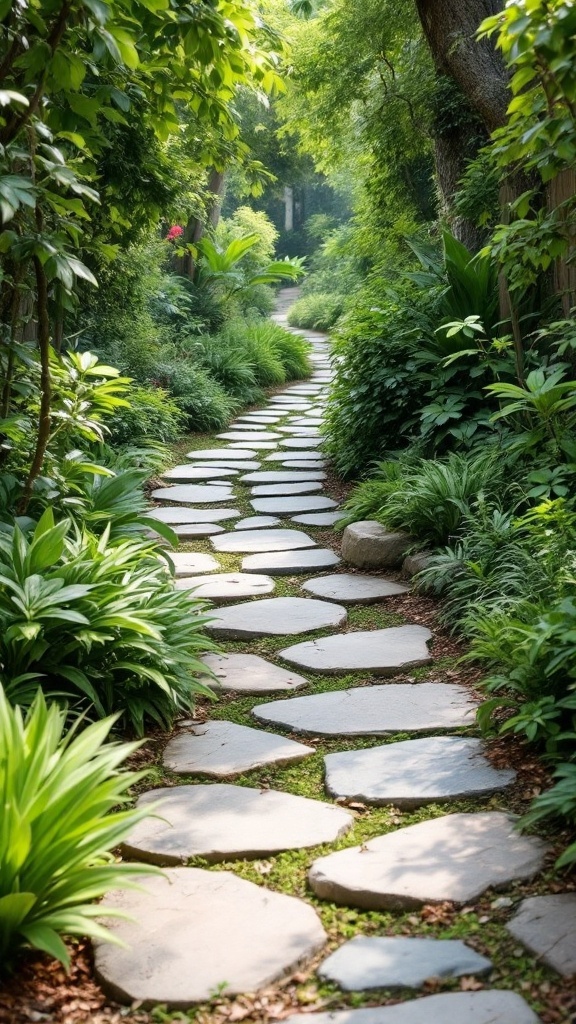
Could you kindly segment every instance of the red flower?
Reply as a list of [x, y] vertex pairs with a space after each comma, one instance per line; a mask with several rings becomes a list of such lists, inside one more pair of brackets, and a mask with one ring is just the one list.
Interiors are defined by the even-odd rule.
[[178, 238], [183, 235], [184, 231], [182, 227], [178, 225], [173, 225], [169, 230], [166, 236], [166, 240], [170, 242], [174, 242]]

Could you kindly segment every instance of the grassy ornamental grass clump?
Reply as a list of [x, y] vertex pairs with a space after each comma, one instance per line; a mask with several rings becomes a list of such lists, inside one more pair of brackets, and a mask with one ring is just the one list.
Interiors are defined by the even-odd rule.
[[345, 296], [328, 292], [316, 292], [301, 297], [292, 305], [288, 313], [288, 322], [292, 327], [321, 331], [330, 331], [345, 310], [346, 300]]

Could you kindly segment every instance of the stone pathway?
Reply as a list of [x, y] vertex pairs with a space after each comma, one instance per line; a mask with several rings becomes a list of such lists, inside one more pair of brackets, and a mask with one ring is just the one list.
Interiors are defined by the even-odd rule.
[[[169, 865], [164, 875], [146, 880], [142, 889], [112, 895], [112, 905], [130, 916], [110, 922], [123, 948], [96, 943], [96, 971], [105, 991], [118, 1000], [182, 1010], [215, 997], [254, 994], [296, 970], [316, 969], [318, 982], [332, 986], [328, 998], [312, 997], [308, 1012], [287, 1017], [290, 1024], [537, 1024], [538, 1018], [520, 992], [500, 988], [499, 966], [477, 952], [478, 925], [451, 935], [439, 928], [430, 937], [418, 916], [398, 917], [422, 907], [466, 907], [492, 889], [508, 888], [506, 925], [514, 939], [564, 977], [576, 972], [575, 894], [564, 893], [518, 900], [511, 887], [540, 873], [548, 850], [541, 840], [518, 833], [506, 807], [506, 792], [516, 773], [491, 763], [475, 728], [475, 703], [469, 692], [432, 666], [429, 629], [398, 617], [394, 609], [410, 586], [386, 577], [386, 565], [404, 551], [406, 538], [378, 568], [355, 571], [381, 531], [361, 523], [340, 562], [329, 531], [340, 515], [337, 504], [325, 491], [328, 468], [321, 435], [331, 370], [327, 337], [316, 332], [296, 331], [312, 341], [313, 376], [271, 397], [263, 409], [243, 413], [206, 448], [190, 451], [187, 464], [168, 470], [153, 497], [162, 504], [149, 513], [177, 528], [183, 541], [210, 532], [210, 538], [166, 557], [174, 564], [178, 587], [212, 602], [207, 632], [223, 644], [223, 652], [204, 654], [205, 677], [220, 697], [209, 720], [180, 722], [162, 754], [166, 785], [138, 798], [156, 814], [140, 823], [125, 844], [124, 856]], [[324, 765], [324, 790], [305, 797], [297, 788], [317, 764]], [[283, 324], [295, 291], [281, 292], [275, 320]], [[280, 893], [292, 864], [298, 897]], [[361, 1008], [346, 1001], [346, 992], [384, 1004]], [[417, 993], [432, 978], [447, 991]], [[311, 633], [312, 637], [286, 647], [283, 639]], [[206, 871], [190, 861], [227, 864]], [[401, 936], [394, 931], [396, 919], [403, 921]], [[497, 810], [487, 801], [497, 793]]]

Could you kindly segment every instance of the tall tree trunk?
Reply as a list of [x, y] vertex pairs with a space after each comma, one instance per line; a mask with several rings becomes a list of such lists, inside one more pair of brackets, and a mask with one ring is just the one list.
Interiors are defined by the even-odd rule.
[[[204, 217], [194, 217], [190, 218], [185, 228], [183, 242], [195, 245], [203, 237], [206, 227], [210, 224], [214, 229], [218, 224], [224, 187], [225, 172], [213, 168], [210, 172], [207, 187], [209, 195]], [[189, 252], [183, 257], [178, 257], [175, 261], [175, 272], [193, 281], [197, 264]]]

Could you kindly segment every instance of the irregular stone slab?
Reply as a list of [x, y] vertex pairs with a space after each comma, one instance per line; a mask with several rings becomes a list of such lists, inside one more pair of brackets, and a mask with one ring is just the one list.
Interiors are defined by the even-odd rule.
[[[260, 461], [246, 459], [238, 460], [222, 458], [223, 459], [212, 459], [203, 463], [191, 463], [194, 467], [204, 465], [211, 468], [230, 468], [238, 470], [239, 472], [250, 471], [254, 471], [259, 469], [261, 465]], [[229, 450], [225, 449], [221, 450], [225, 452]]]
[[341, 512], [329, 512], [325, 513], [313, 513], [298, 515], [291, 518], [293, 522], [305, 525], [316, 526], [333, 526], [341, 517]]
[[496, 792], [511, 784], [517, 775], [513, 770], [497, 770], [485, 756], [483, 743], [480, 739], [444, 736], [410, 740], [364, 750], [357, 750], [330, 754], [325, 757], [327, 791], [333, 796], [351, 798], [377, 805], [391, 804], [401, 808], [414, 808], [428, 803], [446, 801]]
[[267, 764], [285, 764], [298, 762], [314, 753], [314, 748], [293, 741], [286, 738], [226, 721], [212, 721], [182, 730], [168, 742], [163, 754], [163, 763], [166, 768], [179, 774], [200, 774], [215, 778], [234, 776]]
[[[263, 432], [268, 422], [280, 420], [283, 417], [277, 416], [266, 417], [266, 423], [262, 424], [262, 422], [242, 422], [240, 421], [230, 424], [230, 430], [245, 433], [250, 432]], [[224, 435], [216, 435], [221, 437]]]
[[169, 557], [170, 561], [174, 564], [175, 576], [180, 577], [189, 576], [200, 573], [205, 573], [213, 571], [221, 567], [218, 562], [212, 555], [195, 552], [170, 552]]
[[214, 546], [218, 551], [236, 553], [247, 553], [265, 551], [280, 551], [316, 547], [316, 542], [305, 533], [300, 531], [287, 529], [258, 529], [253, 531], [241, 531], [241, 535], [234, 533], [229, 533], [214, 539]]
[[491, 961], [477, 953], [459, 940], [439, 940], [431, 938], [373, 937], [357, 935], [325, 960], [318, 970], [318, 975], [335, 983], [345, 991], [356, 991], [374, 988], [407, 987], [419, 988], [430, 978], [446, 978], [485, 973], [493, 967]]
[[309, 414], [304, 414], [306, 415], [300, 418], [295, 418], [292, 422], [296, 425], [310, 425], [320, 427], [325, 421], [323, 417], [315, 417]]
[[175, 506], [162, 506], [145, 513], [146, 517], [150, 517], [169, 524], [185, 524], [189, 522], [192, 514], [196, 523], [204, 522], [213, 523], [240, 517], [241, 513], [235, 509], [196, 509], [192, 512], [188, 509]]
[[326, 477], [326, 473], [320, 470], [314, 470], [307, 472], [293, 472], [282, 470], [270, 470], [246, 474], [240, 477], [240, 482], [254, 485], [273, 484], [298, 483], [324, 480]]
[[173, 529], [177, 536], [182, 540], [192, 539], [196, 537], [206, 537], [215, 535], [224, 532], [224, 527], [213, 523], [187, 523], [189, 524], [174, 525]]
[[[303, 451], [291, 457], [296, 458], [300, 461], [318, 461], [321, 457], [321, 453], [314, 451]], [[285, 451], [277, 451], [266, 457], [265, 462], [274, 461], [281, 461], [290, 458], [290, 454]]]
[[212, 863], [234, 859], [244, 859], [270, 855], [284, 850], [310, 847], [334, 840], [348, 831], [354, 820], [351, 814], [337, 806], [282, 792], [219, 783], [210, 785], [185, 785], [158, 789], [142, 794], [136, 803], [140, 807], [154, 806], [154, 817], [148, 817], [137, 824], [122, 846], [124, 855], [163, 865], [175, 865], [197, 855]]
[[242, 449], [232, 450], [230, 446], [212, 449], [203, 449], [197, 450], [187, 453], [186, 457], [192, 460], [220, 460], [224, 459], [228, 461], [234, 460], [234, 466], [237, 460], [242, 461], [254, 459], [256, 454], [254, 450]]
[[283, 437], [280, 443], [280, 447], [288, 449], [306, 449], [319, 448], [323, 442], [322, 437]]
[[324, 468], [326, 464], [325, 460], [319, 459], [318, 461], [312, 460], [305, 462], [301, 461], [298, 459], [289, 459], [281, 462], [282, 467], [293, 469], [302, 469], [304, 468], [312, 470], [320, 469]]
[[431, 563], [432, 552], [428, 551], [422, 551], [408, 556], [403, 560], [402, 567], [402, 574], [411, 578], [424, 569]]
[[241, 423], [253, 423], [258, 424], [264, 422], [266, 423], [271, 422], [277, 422], [283, 418], [283, 414], [276, 414], [264, 412], [256, 412], [252, 413], [248, 413], [241, 416], [238, 416], [236, 422]]
[[[433, 634], [425, 627], [415, 624], [378, 630], [357, 631], [295, 645], [280, 652], [281, 657], [293, 664], [315, 671], [334, 675], [354, 671], [366, 671], [383, 676], [396, 674], [398, 669], [411, 665], [428, 664], [431, 660], [426, 643]], [[212, 543], [216, 546], [220, 538], [214, 538]]]
[[404, 532], [391, 532], [379, 523], [372, 521], [360, 521], [346, 527], [342, 540], [342, 556], [344, 560], [359, 568], [380, 568], [393, 567], [401, 564], [406, 554], [407, 549], [414, 543], [414, 538]]
[[504, 990], [480, 990], [465, 992], [443, 993], [390, 1006], [319, 1013], [297, 1014], [285, 1018], [284, 1024], [539, 1024], [539, 1019], [520, 995]]
[[162, 473], [162, 479], [170, 481], [185, 482], [196, 480], [200, 480], [219, 479], [234, 476], [238, 474], [238, 469], [219, 467], [202, 466], [198, 467], [188, 464], [177, 466]]
[[346, 604], [371, 604], [390, 596], [406, 593], [409, 588], [379, 577], [357, 574], [342, 573], [314, 579], [303, 585], [303, 589], [312, 594], [327, 600], [332, 600]]
[[282, 516], [290, 516], [297, 513], [335, 508], [338, 503], [324, 496], [313, 496], [307, 497], [288, 497], [266, 498], [256, 498], [251, 501], [252, 508], [257, 512]]
[[226, 655], [206, 654], [201, 661], [214, 673], [206, 680], [213, 689], [218, 690], [264, 695], [285, 691], [295, 691], [307, 686], [308, 682], [304, 677], [275, 665], [256, 655], [235, 653]]
[[298, 437], [321, 437], [319, 430], [310, 426], [302, 426], [287, 424], [286, 426], [282, 426], [278, 428], [280, 432], [290, 435], [294, 435]]
[[206, 625], [206, 630], [219, 637], [228, 638], [237, 638], [282, 635], [295, 635], [329, 627], [337, 627], [345, 623], [347, 615], [346, 609], [338, 605], [307, 599], [284, 597], [245, 603], [221, 609]]
[[280, 497], [319, 492], [323, 491], [323, 485], [321, 481], [310, 481], [306, 482], [292, 482], [272, 484], [267, 483], [251, 487], [251, 495], [256, 498], [261, 497]]
[[256, 572], [266, 572], [272, 575], [291, 575], [295, 573], [312, 572], [332, 567], [340, 563], [340, 558], [330, 549], [313, 548], [308, 550], [261, 553], [248, 556], [242, 560], [242, 570], [247, 573]]
[[210, 576], [193, 576], [178, 581], [176, 585], [178, 589], [194, 591], [189, 595], [193, 598], [200, 598], [209, 600], [217, 603], [236, 600], [249, 597], [255, 597], [270, 593], [275, 589], [275, 583], [269, 576], [243, 573], [232, 572], [230, 573], [221, 573]]
[[171, 1009], [184, 1009], [211, 999], [224, 983], [227, 996], [254, 991], [269, 985], [323, 947], [327, 939], [314, 908], [303, 901], [248, 882], [229, 872], [203, 870], [195, 868], [167, 869], [162, 875], [139, 880], [140, 889], [115, 892], [105, 899], [106, 906], [124, 911], [126, 918], [112, 918], [107, 925], [124, 944], [124, 948], [96, 941], [96, 975], [110, 998], [127, 1003], [137, 1001], [147, 1008], [164, 1003]]
[[499, 812], [453, 814], [429, 820], [368, 840], [365, 844], [328, 855], [315, 861], [309, 871], [309, 883], [317, 895], [332, 902], [374, 910], [395, 910], [416, 908], [424, 904], [448, 901], [458, 904], [473, 902], [489, 887], [500, 888], [514, 881], [531, 878], [540, 870], [549, 846], [539, 838], [522, 836], [515, 829], [516, 819]]
[[251, 530], [275, 527], [281, 522], [277, 517], [269, 516], [251, 516], [240, 520], [234, 524], [234, 530]]
[[516, 914], [506, 926], [508, 931], [534, 954], [564, 977], [570, 977], [576, 974], [576, 892], [567, 892], [550, 895], [531, 897], [522, 901]]
[[241, 431], [229, 431], [216, 435], [218, 438], [238, 442], [246, 442], [253, 444], [260, 442], [275, 441], [283, 436], [277, 433], [266, 431], [243, 432]]
[[452, 729], [473, 724], [477, 706], [471, 699], [467, 690], [456, 685], [437, 683], [393, 684], [357, 688], [311, 695], [259, 705], [251, 711], [255, 717], [268, 723], [284, 725], [296, 731], [316, 735], [386, 735], [398, 732], [418, 732], [436, 729]]
[[228, 501], [234, 497], [228, 486], [203, 485], [176, 485], [170, 487], [154, 489], [151, 496], [157, 500], [166, 500], [184, 504], [200, 503], [204, 504]]
[[[277, 443], [273, 441], [272, 442], [268, 441], [269, 442], [260, 441], [262, 442], [255, 442], [255, 447], [260, 451], [274, 451], [277, 447]], [[243, 441], [240, 441], [238, 442], [231, 442], [229, 450], [232, 451], [236, 448], [241, 449], [243, 444], [247, 442]], [[251, 443], [252, 442], [253, 438], [250, 438]]]

